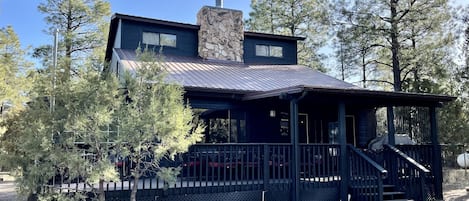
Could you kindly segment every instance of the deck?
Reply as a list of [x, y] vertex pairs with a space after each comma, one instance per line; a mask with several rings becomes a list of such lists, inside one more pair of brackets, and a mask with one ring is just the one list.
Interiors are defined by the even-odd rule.
[[[169, 184], [154, 175], [149, 175], [138, 180], [137, 188], [146, 195], [157, 196], [172, 196], [240, 192], [253, 192], [257, 195], [261, 192], [269, 192], [274, 198], [277, 193], [288, 195], [293, 185], [292, 160], [292, 144], [198, 144], [191, 147], [188, 153], [182, 154], [173, 161], [163, 161], [161, 165], [169, 167], [181, 167], [181, 171], [177, 178], [175, 183]], [[309, 193], [325, 192], [331, 201], [335, 199], [342, 183], [340, 157], [340, 146], [332, 144], [300, 144], [300, 160], [297, 164], [299, 172], [298, 177], [299, 189], [302, 194]], [[391, 178], [399, 180], [403, 186], [420, 186], [426, 188], [425, 179], [422, 179], [423, 174], [417, 173], [420, 169], [408, 165], [405, 159], [399, 159], [399, 164], [405, 165], [408, 175], [398, 177], [390, 175], [383, 174], [383, 167], [387, 167], [390, 163], [373, 161], [359, 150], [349, 145], [347, 168], [349, 172], [347, 179], [351, 187], [367, 185], [376, 187], [373, 191], [373, 196], [378, 196], [380, 186]], [[120, 195], [124, 192], [128, 194], [135, 183], [129, 175], [132, 163], [128, 161], [122, 160], [115, 164], [122, 176], [121, 181], [111, 182], [106, 182], [104, 186], [107, 196]], [[96, 191], [98, 184], [86, 184], [82, 181], [77, 180], [73, 182], [58, 182], [50, 186], [59, 191], [67, 193]], [[401, 149], [406, 151], [422, 164], [431, 168], [431, 155], [425, 153], [431, 153], [430, 146], [406, 146]], [[370, 201], [376, 198], [371, 196]]]

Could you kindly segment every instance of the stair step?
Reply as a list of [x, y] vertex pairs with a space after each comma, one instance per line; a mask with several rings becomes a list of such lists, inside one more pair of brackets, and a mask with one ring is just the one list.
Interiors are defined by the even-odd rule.
[[400, 199], [394, 199], [390, 200], [382, 200], [385, 201], [412, 201], [414, 200]]
[[383, 200], [388, 200], [399, 199], [403, 199], [405, 197], [405, 193], [403, 192], [383, 192]]
[[[390, 196], [401, 195], [405, 195], [405, 193], [403, 192], [396, 192], [392, 191], [394, 192], [383, 192], [383, 196]], [[375, 195], [378, 193], [363, 193], [363, 195]]]
[[383, 194], [384, 196], [389, 195], [405, 195], [405, 193], [403, 192], [383, 192]]
[[[368, 188], [366, 189], [372, 188], [376, 188], [379, 186], [375, 185], [366, 185], [362, 186], [354, 186], [351, 188], [358, 188], [356, 189], [361, 188]], [[384, 184], [383, 187], [383, 189], [394, 189], [395, 185], [390, 185]]]
[[[405, 199], [404, 200], [405, 194], [404, 192], [397, 192], [393, 191], [391, 192], [383, 192], [383, 200], [389, 201], [391, 200], [398, 201], [405, 200], [403, 201], [407, 201], [409, 200]], [[362, 195], [370, 196], [371, 195], [377, 195], [377, 193], [363, 193]]]

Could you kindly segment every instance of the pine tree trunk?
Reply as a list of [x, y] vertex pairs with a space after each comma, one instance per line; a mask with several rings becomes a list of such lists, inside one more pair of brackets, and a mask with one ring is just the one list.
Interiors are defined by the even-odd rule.
[[[136, 196], [136, 195], [138, 188], [139, 177], [140, 177], [137, 172], [136, 174], [135, 172], [134, 176], [134, 180], [132, 188], [131, 193], [130, 201], [137, 201]], [[136, 169], [135, 171], [137, 171]]]
[[62, 80], [64, 82], [66, 82], [70, 80], [71, 72], [71, 64], [72, 46], [72, 42], [71, 35], [73, 31], [72, 30], [73, 15], [72, 10], [72, 4], [71, 0], [69, 0], [68, 3], [67, 23], [65, 33], [65, 59], [64, 70]]
[[99, 186], [98, 190], [99, 196], [99, 201], [105, 201], [104, 185], [104, 181], [105, 180], [101, 179], [99, 181]]
[[398, 31], [397, 10], [397, 6], [398, 0], [390, 0], [391, 20], [391, 28], [390, 32], [391, 42], [392, 60], [393, 78], [393, 83], [394, 91], [402, 91], [401, 72], [399, 60], [399, 51], [400, 45], [398, 39]]
[[366, 55], [365, 51], [362, 51], [362, 56], [361, 54], [362, 60], [362, 87], [364, 88], [368, 87], [366, 85], [366, 65], [365, 58], [366, 60]]

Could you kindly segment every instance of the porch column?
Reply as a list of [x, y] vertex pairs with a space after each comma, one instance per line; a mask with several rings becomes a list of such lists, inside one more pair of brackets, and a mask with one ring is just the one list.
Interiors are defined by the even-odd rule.
[[293, 162], [288, 164], [291, 164], [291, 170], [292, 186], [291, 193], [290, 198], [291, 196], [291, 201], [299, 201], [300, 190], [299, 187], [299, 165], [298, 167], [300, 157], [299, 154], [300, 153], [299, 149], [298, 116], [298, 103], [299, 99], [297, 98], [292, 98], [290, 101], [290, 129], [292, 148], [292, 158], [291, 158]]
[[349, 162], [347, 152], [346, 131], [346, 110], [345, 105], [342, 101], [338, 106], [338, 119], [339, 133], [338, 138], [340, 145], [340, 174], [341, 178], [340, 193], [340, 200], [344, 201], [348, 200], [348, 187], [349, 181], [348, 183], [349, 177]]
[[431, 139], [433, 151], [432, 170], [431, 170], [434, 176], [435, 182], [435, 193], [436, 199], [441, 200], [443, 199], [442, 184], [443, 180], [442, 171], [442, 166], [441, 162], [442, 160], [441, 153], [441, 149], [438, 138], [438, 131], [437, 118], [436, 107], [432, 106], [428, 109], [430, 109], [430, 125]]
[[394, 110], [393, 106], [388, 106], [387, 109], [387, 113], [388, 131], [388, 144], [394, 146], [395, 144], [395, 133], [394, 116]]

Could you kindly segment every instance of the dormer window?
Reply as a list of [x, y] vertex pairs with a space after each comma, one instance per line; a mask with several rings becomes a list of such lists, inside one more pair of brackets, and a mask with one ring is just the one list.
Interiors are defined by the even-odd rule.
[[256, 56], [273, 57], [283, 58], [283, 47], [279, 46], [267, 45], [256, 45]]
[[146, 45], [165, 46], [172, 47], [176, 47], [177, 38], [176, 35], [172, 34], [159, 33], [149, 32], [143, 32], [142, 37], [142, 43]]

